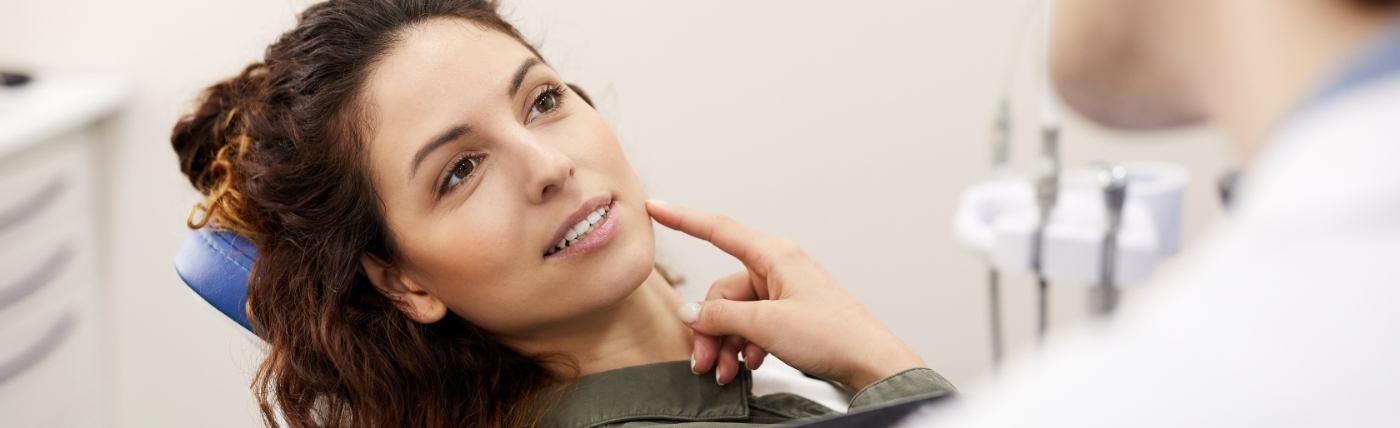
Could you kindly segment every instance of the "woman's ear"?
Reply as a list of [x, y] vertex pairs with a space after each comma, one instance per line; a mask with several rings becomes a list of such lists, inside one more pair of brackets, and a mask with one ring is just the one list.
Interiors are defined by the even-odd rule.
[[395, 303], [397, 307], [411, 319], [421, 324], [431, 324], [440, 320], [445, 316], [447, 309], [444, 303], [407, 276], [396, 266], [370, 254], [363, 254], [360, 259], [365, 274], [378, 291]]

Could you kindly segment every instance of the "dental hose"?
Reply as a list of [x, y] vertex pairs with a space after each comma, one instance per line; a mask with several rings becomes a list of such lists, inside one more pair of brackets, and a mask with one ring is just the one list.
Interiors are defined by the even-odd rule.
[[1037, 169], [1036, 186], [1036, 200], [1040, 213], [1040, 221], [1035, 234], [1033, 253], [1033, 267], [1037, 275], [1038, 321], [1038, 339], [1043, 342], [1048, 330], [1048, 279], [1043, 269], [1044, 235], [1057, 201], [1060, 171], [1061, 167], [1059, 152], [1060, 124], [1053, 98], [1054, 92], [1049, 77], [1049, 57], [1053, 0], [1045, 0], [1042, 12], [1044, 39], [1042, 51], [1042, 70], [1040, 110], [1041, 132], [1041, 158]]
[[[989, 264], [988, 275], [988, 287], [990, 334], [993, 367], [1000, 366], [1003, 354], [1003, 347], [1001, 317], [1000, 288], [1000, 275], [994, 264]], [[1009, 158], [1011, 123], [1009, 98], [1003, 95], [999, 103], [997, 115], [993, 128], [993, 136], [992, 140], [993, 150], [992, 164], [994, 173], [999, 173], [1005, 169]]]
[[1037, 276], [1038, 321], [1037, 326], [1038, 339], [1043, 340], [1048, 330], [1048, 278], [1044, 271], [1044, 236], [1057, 200], [1059, 173], [1058, 147], [1059, 131], [1058, 125], [1049, 122], [1042, 129], [1042, 157], [1036, 181], [1036, 202], [1041, 216], [1033, 238], [1032, 259], [1033, 268]]

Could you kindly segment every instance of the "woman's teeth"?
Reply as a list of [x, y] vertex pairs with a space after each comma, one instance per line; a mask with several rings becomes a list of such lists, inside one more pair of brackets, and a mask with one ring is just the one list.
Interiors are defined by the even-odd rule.
[[600, 223], [609, 210], [609, 206], [605, 206], [597, 209], [589, 214], [582, 220], [576, 224], [567, 232], [562, 240], [545, 255], [549, 255], [557, 252], [572, 245], [592, 230], [594, 226]]

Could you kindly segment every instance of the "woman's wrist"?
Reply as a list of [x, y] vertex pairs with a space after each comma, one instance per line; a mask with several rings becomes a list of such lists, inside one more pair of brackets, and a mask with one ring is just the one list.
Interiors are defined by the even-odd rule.
[[864, 355], [867, 357], [856, 363], [847, 379], [840, 382], [853, 391], [860, 391], [870, 385], [888, 377], [912, 368], [926, 367], [925, 363], [917, 354], [900, 344], [897, 348], [886, 351], [874, 350]]

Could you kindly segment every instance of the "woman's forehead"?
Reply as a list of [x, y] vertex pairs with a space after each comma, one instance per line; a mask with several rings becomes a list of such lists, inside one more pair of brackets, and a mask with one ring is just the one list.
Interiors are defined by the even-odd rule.
[[521, 62], [535, 55], [522, 44], [510, 36], [460, 19], [436, 19], [406, 30], [398, 42], [387, 51], [367, 79], [368, 91], [375, 103], [384, 106], [404, 102], [413, 105], [422, 100], [448, 96], [456, 98], [497, 93], [504, 96], [512, 74]]
[[[374, 150], [388, 150], [394, 152], [413, 150], [448, 124], [470, 120], [489, 108], [509, 101], [508, 93], [515, 73], [523, 62], [535, 57], [534, 53], [510, 35], [459, 19], [439, 19], [423, 23], [405, 31], [400, 40], [387, 52], [367, 78], [365, 98], [373, 125]], [[400, 165], [392, 165], [390, 169], [400, 169]]]

